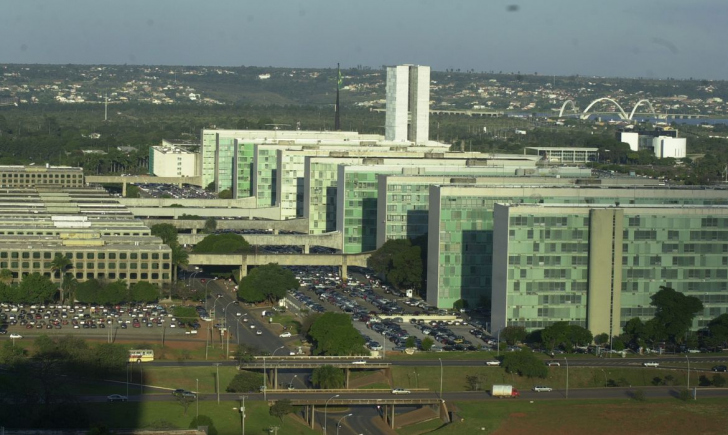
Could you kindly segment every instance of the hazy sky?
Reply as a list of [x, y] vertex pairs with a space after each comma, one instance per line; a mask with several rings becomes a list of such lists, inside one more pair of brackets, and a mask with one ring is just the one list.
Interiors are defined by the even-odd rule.
[[590, 75], [728, 79], [728, 0], [527, 0], [517, 1], [479, 0], [35, 0], [0, 0], [0, 63], [47, 63], [193, 65], [311, 67], [332, 67], [339, 61], [344, 68], [360, 65], [374, 67], [406, 63], [429, 65], [436, 70], [454, 69], [567, 75], [572, 74]]

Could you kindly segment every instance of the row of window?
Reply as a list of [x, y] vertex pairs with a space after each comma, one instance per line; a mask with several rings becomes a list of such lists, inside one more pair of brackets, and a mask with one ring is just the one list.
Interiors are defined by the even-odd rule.
[[[168, 260], [172, 257], [170, 253], [161, 253], [155, 252], [151, 253], [145, 252], [138, 253], [134, 252], [129, 253], [123, 252], [118, 253], [114, 252], [96, 252], [85, 252], [85, 259], [90, 260], [97, 259], [101, 260], [108, 259], [113, 260], [117, 259], [124, 260], [128, 259], [135, 260], [139, 259], [146, 260], [150, 259], [155, 260]], [[32, 252], [25, 251], [21, 252], [13, 251], [12, 252], [2, 251], [0, 254], [0, 259], [8, 259], [6, 258], [16, 259], [20, 258], [27, 259], [41, 259], [41, 254], [43, 259], [51, 259], [55, 257], [56, 253], [50, 252]], [[75, 252], [75, 260], [84, 259], [84, 252]], [[59, 253], [69, 259], [74, 259], [74, 253]]]
[[[0, 269], [6, 268], [13, 269], [18, 269], [19, 267], [23, 269], [28, 269], [32, 267], [34, 269], [41, 269], [41, 262], [36, 262], [0, 261]], [[140, 263], [133, 263], [119, 262], [118, 267], [120, 269], [137, 269], [138, 267], [142, 269], [159, 269], [161, 264], [156, 262], [150, 263], [146, 262]], [[108, 263], [98, 263], [86, 262], [85, 267], [87, 269], [107, 269], [115, 269], [117, 268], [117, 263], [113, 262]], [[73, 266], [77, 269], [84, 269], [84, 266], [84, 262], [78, 262]], [[52, 266], [50, 262], [43, 262], [43, 269], [50, 269]], [[162, 263], [162, 269], [170, 269], [170, 263]]]

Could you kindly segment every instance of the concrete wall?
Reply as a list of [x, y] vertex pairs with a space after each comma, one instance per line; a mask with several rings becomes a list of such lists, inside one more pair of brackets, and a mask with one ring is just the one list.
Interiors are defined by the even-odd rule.
[[132, 183], [148, 183], [171, 184], [188, 184], [198, 186], [202, 186], [201, 181], [201, 177], [162, 177], [140, 176], [128, 176], [124, 177], [118, 176], [85, 176], [86, 183], [117, 183], [121, 184]]
[[589, 248], [589, 267], [587, 315], [587, 327], [595, 336], [602, 333], [607, 333], [611, 335], [619, 335], [621, 331], [620, 325], [622, 270], [623, 209], [594, 209], [590, 211]]

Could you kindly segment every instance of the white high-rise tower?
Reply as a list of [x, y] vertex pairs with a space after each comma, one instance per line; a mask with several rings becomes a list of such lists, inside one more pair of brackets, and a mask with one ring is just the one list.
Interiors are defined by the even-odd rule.
[[426, 144], [429, 139], [429, 116], [430, 66], [401, 65], [399, 66], [387, 67], [385, 139], [393, 141], [410, 141], [416, 144]]

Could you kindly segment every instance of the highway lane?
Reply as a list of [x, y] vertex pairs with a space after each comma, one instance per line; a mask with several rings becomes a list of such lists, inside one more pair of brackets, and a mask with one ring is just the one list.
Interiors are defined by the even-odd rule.
[[[682, 387], [651, 387], [621, 387], [569, 389], [568, 400], [631, 399], [634, 390], [642, 390], [647, 398], [677, 398]], [[341, 392], [336, 400], [377, 399], [438, 399], [438, 393], [434, 392], [413, 393], [405, 396], [379, 392], [367, 392], [367, 390], [354, 390], [350, 392]], [[302, 391], [296, 390], [289, 392], [268, 393], [267, 397], [269, 401], [284, 399], [300, 400], [328, 398], [332, 396], [331, 392], [317, 392], [313, 390]], [[474, 392], [456, 392], [444, 393], [443, 397], [447, 402], [456, 401], [483, 401], [500, 399], [491, 397], [488, 391], [478, 391]], [[521, 397], [513, 400], [566, 400], [566, 393], [565, 389], [557, 389], [548, 393], [538, 393], [531, 391], [520, 391]], [[161, 391], [157, 394], [131, 395], [128, 401], [174, 401], [178, 399], [169, 392], [145, 386], [146, 391]], [[728, 388], [697, 387], [697, 398], [728, 398]], [[106, 401], [106, 396], [88, 395], [78, 396], [80, 400], [90, 402], [101, 402]], [[240, 393], [220, 393], [220, 399], [226, 401], [237, 401]], [[263, 395], [259, 393], [246, 393], [248, 400], [263, 401]], [[200, 400], [217, 400], [217, 395], [213, 393], [200, 395]], [[359, 406], [373, 406], [371, 405], [355, 405]], [[329, 406], [333, 406], [334, 400]]]
[[[642, 367], [643, 362], [654, 361], [660, 362], [660, 368], [670, 368], [672, 364], [682, 369], [686, 368], [686, 358], [682, 357], [641, 358], [590, 358], [568, 359], [569, 367]], [[371, 361], [389, 363], [395, 366], [433, 367], [441, 365], [439, 360], [402, 360], [376, 359]], [[484, 366], [484, 360], [452, 360], [442, 359], [442, 365], [448, 367], [473, 367]], [[207, 366], [212, 362], [200, 361], [156, 361], [147, 364], [159, 366]], [[689, 358], [690, 364], [715, 364], [728, 362], [728, 356], [720, 355], [721, 356], [693, 357]], [[324, 359], [306, 360], [307, 363], [314, 363], [323, 365], [335, 363], [341, 360], [333, 359]], [[283, 357], [279, 358], [268, 358], [268, 363], [273, 365], [277, 362], [295, 362], [294, 358]], [[563, 368], [566, 365], [563, 358], [557, 359]], [[222, 365], [238, 365], [234, 362], [226, 362]], [[270, 335], [274, 339], [279, 340], [277, 336]], [[701, 370], [693, 368], [690, 370]]]

